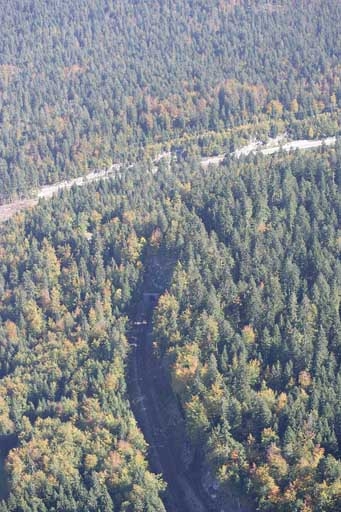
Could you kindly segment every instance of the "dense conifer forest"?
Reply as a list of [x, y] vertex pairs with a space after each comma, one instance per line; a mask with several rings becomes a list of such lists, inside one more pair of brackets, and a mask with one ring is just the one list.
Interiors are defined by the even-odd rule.
[[222, 167], [203, 170], [194, 162], [161, 163], [156, 174], [143, 167], [123, 171], [121, 178], [71, 191], [11, 221], [1, 231], [1, 317], [1, 440], [10, 450], [6, 457], [7, 487], [0, 510], [161, 510], [162, 481], [147, 469], [145, 443], [127, 403], [125, 376], [128, 348], [126, 329], [132, 303], [151, 255], [171, 265], [171, 272], [160, 269], [156, 280], [163, 291], [154, 313], [153, 336], [156, 356], [167, 370], [174, 394], [179, 398], [191, 443], [220, 485], [221, 500], [231, 483], [252, 496], [262, 510], [331, 512], [341, 507], [340, 418], [340, 241], [339, 220], [341, 173], [341, 147], [310, 155], [294, 154], [226, 162]]
[[234, 135], [229, 130], [235, 127], [249, 127], [266, 122], [265, 133], [276, 133], [280, 122], [295, 136], [312, 137], [321, 134], [335, 134], [339, 129], [339, 111], [341, 107], [340, 63], [341, 45], [340, 31], [341, 7], [337, 0], [254, 0], [195, 0], [148, 0], [144, 1], [126, 0], [56, 0], [21, 0], [8, 2], [0, 13], [1, 28], [0, 43], [0, 200], [4, 202], [16, 195], [25, 195], [36, 186], [84, 173], [90, 168], [107, 165], [112, 161], [147, 156], [157, 143], [185, 146], [193, 135], [200, 146], [212, 151], [217, 144], [212, 134], [218, 134], [218, 146], [226, 150], [234, 144]]
[[[341, 3], [336, 0], [142, 0], [34, 0], [13, 0], [0, 7], [0, 203], [31, 195], [39, 187], [121, 162], [106, 179], [64, 191], [0, 225], [0, 512], [233, 512], [237, 503], [242, 512], [333, 512], [341, 510], [341, 259], [341, 127]], [[236, 157], [233, 151], [245, 140], [275, 137], [285, 132], [288, 139], [336, 136], [334, 147]], [[227, 154], [220, 165], [203, 165], [200, 156], [219, 153]], [[176, 455], [167, 471], [163, 470], [159, 448]], [[159, 369], [144, 380], [143, 371]], [[154, 158], [167, 149], [167, 158]], [[159, 419], [151, 436], [153, 418]]]

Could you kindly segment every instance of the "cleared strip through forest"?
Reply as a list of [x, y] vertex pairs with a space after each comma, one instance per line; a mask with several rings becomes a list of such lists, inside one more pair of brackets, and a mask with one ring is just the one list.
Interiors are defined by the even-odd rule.
[[[165, 260], [154, 257], [154, 264], [147, 258], [144, 263], [146, 269], [140, 295], [136, 297], [134, 310], [130, 314], [131, 329], [129, 335], [131, 347], [128, 376], [128, 393], [134, 415], [149, 446], [149, 461], [152, 471], [161, 474], [167, 485], [164, 501], [166, 512], [254, 512], [255, 507], [237, 494], [231, 494], [230, 498], [225, 497], [224, 501], [213, 498], [204, 485], [202, 479], [203, 475], [201, 457], [196, 456], [196, 451], [191, 449], [185, 422], [178, 400], [173, 392], [168, 372], [155, 353], [153, 346], [153, 312], [160, 294], [160, 290], [148, 293], [153, 287], [153, 275], [159, 270], [167, 273]], [[159, 267], [155, 266], [155, 261], [158, 262]]]

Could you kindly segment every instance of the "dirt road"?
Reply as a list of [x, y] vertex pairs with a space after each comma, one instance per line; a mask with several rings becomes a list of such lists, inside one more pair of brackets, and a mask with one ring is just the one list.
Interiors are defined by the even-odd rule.
[[4, 205], [0, 205], [0, 223], [6, 221], [20, 211], [26, 209], [34, 207], [38, 203], [38, 199], [24, 199], [22, 200], [18, 200]]
[[[270, 140], [264, 145], [259, 141], [254, 141], [230, 154], [238, 159], [244, 156], [246, 156], [252, 153], [256, 154], [271, 155], [276, 153], [281, 150], [287, 152], [297, 150], [304, 150], [318, 148], [324, 145], [329, 146], [335, 145], [336, 141], [336, 137], [327, 137], [327, 138], [316, 140], [297, 140], [281, 144], [277, 143], [276, 139]], [[205, 158], [201, 160], [201, 165], [206, 168], [210, 165], [219, 165], [224, 159], [226, 155], [224, 154]]]
[[[41, 198], [48, 199], [55, 195], [60, 191], [64, 189], [68, 189], [74, 186], [83, 186], [93, 182], [114, 177], [124, 165], [120, 163], [116, 163], [105, 169], [92, 171], [86, 175], [76, 178], [41, 187], [32, 199], [17, 200], [0, 206], [0, 223], [4, 222], [20, 211], [35, 206]], [[249, 144], [235, 151], [230, 155], [239, 158], [254, 153], [260, 153], [266, 155], [270, 155], [282, 150], [286, 151], [297, 150], [305, 150], [320, 147], [324, 144], [328, 146], [334, 145], [336, 141], [336, 137], [328, 137], [328, 138], [317, 140], [300, 140], [292, 141], [282, 145], [273, 145], [272, 141], [264, 145], [257, 141], [253, 141]], [[224, 159], [227, 154], [223, 154], [215, 156], [202, 158], [201, 164], [205, 169], [210, 165], [219, 165]], [[154, 165], [164, 158], [171, 159], [171, 153], [160, 153], [154, 160]], [[154, 171], [158, 169], [154, 166]]]

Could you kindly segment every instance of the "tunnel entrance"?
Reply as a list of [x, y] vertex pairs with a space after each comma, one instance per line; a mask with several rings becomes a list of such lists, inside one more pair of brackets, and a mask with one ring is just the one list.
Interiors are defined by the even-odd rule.
[[155, 306], [157, 303], [160, 296], [160, 293], [148, 292], [147, 293], [143, 293], [143, 298], [144, 302], [150, 306]]

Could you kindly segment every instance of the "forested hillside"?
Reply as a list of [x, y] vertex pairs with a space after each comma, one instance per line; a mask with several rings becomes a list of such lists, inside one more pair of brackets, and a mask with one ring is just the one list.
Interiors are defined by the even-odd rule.
[[264, 132], [275, 134], [279, 124], [298, 136], [333, 135], [339, 131], [339, 110], [341, 106], [340, 66], [341, 46], [341, 6], [338, 0], [285, 1], [204, 0], [148, 0], [141, 2], [133, 0], [89, 0], [85, 1], [13, 0], [1, 8], [0, 63], [0, 200], [4, 202], [16, 195], [27, 195], [35, 186], [84, 173], [90, 168], [149, 153], [152, 145], [172, 140], [175, 146], [183, 144], [195, 133], [201, 147], [214, 150], [213, 132], [220, 134], [219, 147], [230, 149], [234, 136], [225, 129], [265, 124]]
[[5, 464], [6, 484], [2, 486], [1, 498], [7, 498], [0, 506], [1, 511], [99, 511], [165, 510], [158, 494], [164, 487], [162, 480], [147, 470], [146, 444], [133, 416], [126, 395], [125, 365], [128, 350], [126, 310], [139, 279], [142, 248], [146, 242], [132, 222], [127, 202], [119, 192], [128, 188], [123, 184], [111, 190], [74, 191], [74, 195], [42, 206], [33, 213], [8, 225], [0, 235], [0, 377], [0, 438], [1, 464], [8, 453]]
[[147, 469], [146, 445], [129, 408], [125, 383], [127, 352], [126, 326], [150, 256], [171, 263], [171, 279], [162, 267], [154, 277], [163, 291], [154, 315], [153, 337], [156, 355], [169, 376], [173, 392], [179, 399], [191, 442], [203, 470], [219, 481], [218, 504], [228, 503], [231, 485], [251, 495], [261, 510], [331, 512], [341, 508], [340, 309], [340, 225], [341, 147], [305, 156], [299, 154], [252, 158], [245, 161], [228, 161], [221, 167], [202, 170], [195, 161], [173, 163], [170, 168], [161, 163], [156, 175], [144, 167], [124, 171], [121, 178], [69, 192], [11, 221], [2, 229], [0, 262], [1, 378], [1, 445], [7, 477], [0, 511], [88, 510], [162, 511], [162, 482]]
[[[0, 226], [0, 512], [235, 512], [341, 512], [341, 229], [341, 1], [335, 0], [15, 0], [0, 4], [0, 204], [5, 202], [4, 217], [15, 216]], [[32, 209], [15, 214], [17, 205]], [[311, 139], [283, 145], [292, 139]], [[260, 150], [246, 156], [251, 147]], [[87, 174], [87, 179], [70, 179]]]
[[213, 172], [188, 174], [182, 178], [179, 193], [191, 213], [184, 228], [180, 219], [175, 243], [180, 249], [171, 287], [160, 299], [154, 318], [154, 338], [160, 360], [168, 366], [173, 390], [181, 399], [191, 439], [228, 493], [232, 480], [255, 496], [260, 510], [332, 512], [341, 508], [340, 353], [340, 290], [341, 282], [340, 249], [340, 146], [337, 153], [304, 158], [299, 155], [273, 160], [260, 159], [243, 165], [232, 163]]

